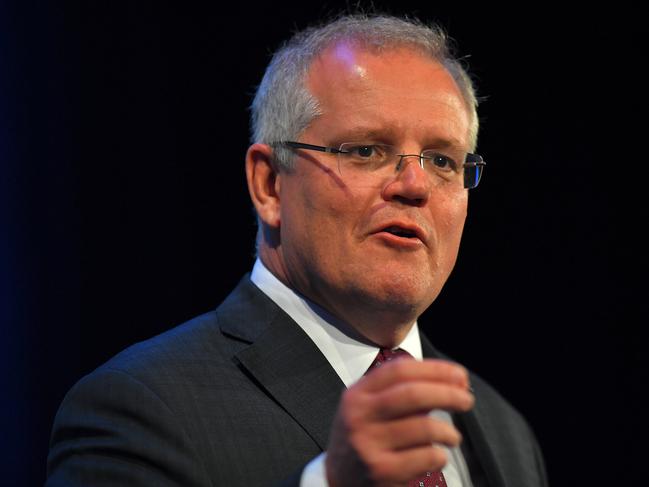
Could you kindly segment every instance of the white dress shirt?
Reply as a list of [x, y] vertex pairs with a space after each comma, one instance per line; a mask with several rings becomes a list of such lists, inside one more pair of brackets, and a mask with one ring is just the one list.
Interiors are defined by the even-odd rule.
[[[321, 351], [346, 387], [350, 387], [364, 375], [378, 354], [379, 347], [361, 341], [357, 333], [351, 328], [314, 303], [289, 288], [278, 279], [257, 258], [251, 274], [251, 281], [299, 325]], [[447, 449], [448, 464], [442, 470], [446, 480], [448, 487], [472, 487], [466, 463], [459, 448]], [[326, 456], [325, 451], [309, 463], [302, 473], [300, 487], [327, 487], [324, 465]], [[404, 340], [396, 347], [406, 351], [417, 360], [423, 360], [421, 342], [416, 321]], [[451, 417], [446, 411], [434, 410], [431, 415], [448, 422], [452, 422]]]

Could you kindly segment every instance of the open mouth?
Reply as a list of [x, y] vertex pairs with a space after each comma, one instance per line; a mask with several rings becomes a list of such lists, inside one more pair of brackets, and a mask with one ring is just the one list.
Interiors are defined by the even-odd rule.
[[403, 238], [411, 238], [415, 239], [419, 238], [415, 231], [396, 226], [389, 226], [381, 231]]

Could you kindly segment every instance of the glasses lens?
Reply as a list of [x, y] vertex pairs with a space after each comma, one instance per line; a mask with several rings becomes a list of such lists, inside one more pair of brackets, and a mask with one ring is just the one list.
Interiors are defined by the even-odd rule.
[[398, 161], [395, 148], [389, 145], [360, 142], [343, 143], [339, 148], [338, 159], [339, 172], [344, 181], [348, 184], [366, 186], [377, 185], [389, 175], [394, 172]]
[[473, 189], [479, 185], [485, 163], [480, 155], [468, 153], [464, 165], [464, 187], [467, 189]]
[[462, 162], [465, 160], [466, 152], [459, 150], [448, 149], [448, 150], [427, 149], [422, 152], [422, 156], [426, 170], [434, 180], [459, 185], [463, 185], [463, 172], [464, 170]]

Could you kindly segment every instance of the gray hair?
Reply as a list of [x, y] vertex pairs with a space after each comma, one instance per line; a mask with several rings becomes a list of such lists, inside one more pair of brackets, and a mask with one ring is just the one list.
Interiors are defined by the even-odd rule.
[[[463, 97], [470, 116], [470, 129], [469, 134], [470, 150], [474, 150], [477, 143], [478, 124], [477, 109], [478, 102], [471, 79], [459, 60], [452, 54], [447, 35], [438, 25], [429, 26], [416, 19], [404, 19], [382, 15], [353, 14], [341, 17], [320, 27], [311, 27], [296, 34], [275, 52], [258, 88], [251, 106], [251, 142], [269, 143], [297, 139], [315, 117], [321, 114], [318, 100], [307, 90], [305, 80], [312, 62], [329, 47], [343, 40], [350, 41], [370, 50], [380, 52], [393, 48], [405, 46], [418, 51], [443, 65], [455, 81]], [[286, 169], [290, 169], [294, 163], [290, 150], [278, 146], [275, 151], [276, 162]]]

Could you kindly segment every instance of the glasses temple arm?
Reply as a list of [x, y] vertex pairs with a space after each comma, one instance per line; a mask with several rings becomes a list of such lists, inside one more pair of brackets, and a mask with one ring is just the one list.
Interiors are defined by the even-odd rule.
[[327, 147], [298, 142], [288, 141], [284, 141], [277, 144], [290, 147], [296, 149], [301, 149], [314, 150], [322, 152], [331, 153], [344, 153], [347, 151], [342, 151], [338, 149], [330, 147]]

